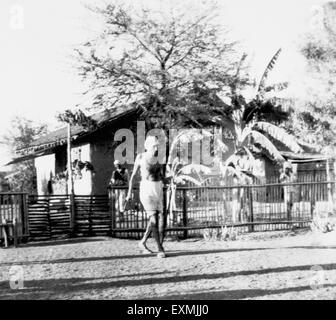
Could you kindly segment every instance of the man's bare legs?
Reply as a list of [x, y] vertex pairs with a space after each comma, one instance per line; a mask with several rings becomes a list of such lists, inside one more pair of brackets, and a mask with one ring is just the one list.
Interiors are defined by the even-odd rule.
[[144, 253], [152, 253], [152, 251], [151, 251], [147, 248], [146, 243], [148, 239], [149, 238], [152, 231], [151, 222], [151, 216], [147, 224], [146, 230], [144, 234], [142, 239], [140, 241], [139, 246], [142, 250], [143, 248]]
[[[144, 235], [139, 245], [146, 253], [151, 253], [151, 251], [147, 248], [146, 243], [152, 231], [155, 240], [157, 244], [159, 253], [165, 252], [164, 251], [162, 244], [163, 240], [163, 228], [164, 224], [162, 224], [163, 219], [161, 213], [156, 212], [150, 216], [148, 224]], [[159, 215], [160, 216], [159, 223], [158, 221]]]
[[158, 212], [158, 230], [159, 234], [160, 244], [163, 245], [164, 238], [165, 234], [165, 220], [164, 213], [162, 212]]

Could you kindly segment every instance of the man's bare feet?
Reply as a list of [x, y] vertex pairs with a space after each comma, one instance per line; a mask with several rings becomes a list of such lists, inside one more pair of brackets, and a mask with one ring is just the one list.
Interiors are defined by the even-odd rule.
[[139, 244], [138, 243], [140, 249], [142, 249], [142, 252], [145, 254], [149, 254], [154, 253], [150, 250], [149, 250], [144, 242], [140, 241]]
[[158, 259], [159, 258], [165, 258], [166, 256], [165, 252], [161, 251], [157, 254]]

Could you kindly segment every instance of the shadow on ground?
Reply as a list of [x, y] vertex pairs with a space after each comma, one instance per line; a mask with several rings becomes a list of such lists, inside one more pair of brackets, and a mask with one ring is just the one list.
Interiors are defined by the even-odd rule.
[[102, 241], [105, 239], [103, 238], [65, 238], [67, 239], [55, 240], [50, 240], [34, 242], [23, 243], [18, 247], [22, 248], [37, 247], [52, 246], [63, 245], [74, 244], [92, 242], [97, 242]]
[[[7, 266], [18, 265], [28, 265], [47, 264], [70, 263], [75, 263], [95, 261], [109, 261], [127, 259], [136, 259], [141, 258], [146, 259], [155, 257], [155, 254], [132, 254], [130, 255], [119, 255], [99, 257], [90, 257], [70, 258], [58, 259], [54, 260], [50, 259], [49, 260], [29, 261], [17, 261], [0, 263], [1, 267]], [[269, 250], [294, 249], [336, 249], [336, 246], [315, 246], [297, 246], [285, 247], [271, 248], [267, 247], [255, 248], [234, 248], [220, 249], [210, 250], [188, 251], [179, 251], [167, 252], [167, 259], [176, 257], [189, 256], [199, 255], [216, 254], [234, 252], [252, 251]], [[79, 239], [77, 243], [86, 241], [79, 241]], [[73, 243], [77, 242], [69, 242], [69, 244]]]
[[[110, 290], [116, 288], [121, 288], [148, 285], [175, 283], [204, 280], [218, 280], [232, 277], [241, 276], [262, 275], [266, 274], [296, 271], [309, 271], [312, 265], [301, 265], [297, 266], [292, 266], [255, 270], [249, 270], [220, 273], [185, 275], [181, 276], [168, 274], [170, 276], [152, 277], [163, 273], [150, 274], [150, 277], [138, 278], [149, 274], [129, 275], [129, 277], [138, 277], [135, 279], [125, 279], [119, 280], [117, 275], [116, 280], [110, 281], [114, 277], [106, 278], [80, 278], [58, 279], [32, 280], [24, 282], [24, 289], [20, 290], [14, 290], [10, 289], [8, 280], [0, 282], [0, 295], [1, 299], [46, 299], [50, 298], [55, 299], [64, 295], [69, 296], [85, 291]], [[253, 298], [253, 297], [297, 291], [307, 290], [311, 287], [305, 286], [303, 287], [288, 288], [276, 290], [249, 289], [243, 290], [208, 291], [159, 297], [154, 297], [160, 299], [234, 299]], [[336, 270], [336, 264], [325, 264], [320, 266], [325, 270]], [[89, 292], [85, 292], [86, 296], [89, 296]], [[336, 285], [326, 285], [325, 287]]]
[[[95, 261], [108, 261], [112, 260], [133, 259], [143, 258], [146, 259], [156, 257], [156, 253], [152, 254], [145, 254], [119, 255], [99, 257], [92, 257], [72, 258], [58, 259], [54, 260], [50, 259], [49, 260], [29, 261], [19, 261], [0, 263], [0, 266], [23, 265], [49, 264], [66, 263], [86, 262]], [[188, 251], [179, 251], [167, 252], [167, 258], [186, 256], [201, 255], [222, 253], [231, 252], [253, 251], [264, 250], [272, 250], [272, 248], [233, 248], [231, 249], [222, 249], [210, 250]]]
[[[297, 287], [292, 287], [288, 288], [267, 290], [261, 289], [251, 289], [233, 290], [211, 291], [204, 291], [190, 294], [172, 295], [158, 297], [155, 299], [162, 300], [228, 300], [245, 299], [249, 299], [274, 295], [284, 294], [292, 292], [299, 292], [303, 291], [312, 290], [310, 286], [301, 286]], [[336, 284], [328, 284], [323, 286], [325, 287], [323, 288], [336, 287]]]

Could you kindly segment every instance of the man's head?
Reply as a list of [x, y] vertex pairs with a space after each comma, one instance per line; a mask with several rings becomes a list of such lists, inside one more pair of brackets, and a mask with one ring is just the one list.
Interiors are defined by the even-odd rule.
[[121, 168], [121, 164], [119, 160], [115, 160], [114, 162], [114, 166], [118, 169]]
[[291, 173], [293, 172], [293, 168], [291, 163], [289, 161], [285, 161], [287, 162], [284, 162], [283, 167], [284, 172], [287, 174]]
[[145, 141], [144, 146], [146, 151], [154, 154], [154, 153], [158, 151], [159, 142], [157, 138], [158, 137], [152, 136], [148, 136]]

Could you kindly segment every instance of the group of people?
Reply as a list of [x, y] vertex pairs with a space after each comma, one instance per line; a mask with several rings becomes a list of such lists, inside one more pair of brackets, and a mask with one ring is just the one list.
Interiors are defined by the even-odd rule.
[[[125, 187], [124, 191], [119, 189], [116, 201], [119, 212], [122, 218], [126, 206], [131, 199], [134, 180], [137, 173], [140, 169], [141, 180], [140, 185], [140, 200], [145, 211], [149, 219], [146, 230], [143, 237], [139, 243], [139, 246], [145, 255], [153, 252], [147, 247], [146, 243], [151, 234], [155, 240], [158, 248], [158, 257], [163, 259], [166, 255], [163, 247], [164, 233], [163, 196], [163, 185], [165, 177], [163, 166], [158, 163], [157, 155], [159, 143], [155, 136], [148, 136], [144, 142], [145, 152], [138, 154], [135, 160], [134, 168], [130, 177], [127, 169], [122, 167], [121, 163], [117, 159], [114, 163], [116, 169], [113, 173], [110, 182], [111, 186]], [[128, 191], [126, 187], [128, 185]]]

